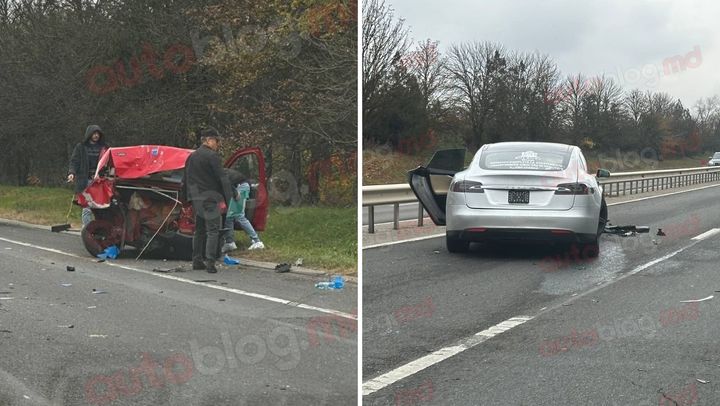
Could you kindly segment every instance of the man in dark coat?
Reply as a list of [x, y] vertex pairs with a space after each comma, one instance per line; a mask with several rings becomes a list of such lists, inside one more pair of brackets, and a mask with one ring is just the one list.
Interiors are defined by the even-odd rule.
[[195, 216], [195, 230], [193, 238], [193, 270], [206, 269], [210, 273], [218, 272], [215, 265], [219, 252], [219, 240], [222, 223], [222, 213], [227, 207], [230, 200], [234, 195], [227, 175], [223, 169], [218, 151], [220, 140], [219, 133], [213, 127], [200, 131], [201, 146], [189, 156], [185, 164], [182, 195], [185, 200], [191, 202]]
[[[104, 134], [99, 126], [95, 125], [91, 125], [87, 127], [83, 141], [77, 144], [74, 149], [69, 163], [67, 182], [75, 182], [74, 191], [77, 194], [82, 192], [88, 185], [91, 181], [95, 173], [99, 159], [108, 147], [106, 143]], [[83, 208], [82, 213], [82, 218], [83, 226], [87, 225], [92, 219], [92, 211], [88, 208]]]

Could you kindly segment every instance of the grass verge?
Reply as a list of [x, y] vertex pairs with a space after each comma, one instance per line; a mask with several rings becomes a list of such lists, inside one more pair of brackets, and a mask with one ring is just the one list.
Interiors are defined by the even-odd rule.
[[[239, 250], [232, 253], [234, 257], [253, 259], [262, 261], [295, 263], [298, 258], [303, 258], [303, 266], [350, 275], [357, 275], [357, 215], [355, 207], [343, 208], [321, 207], [271, 207], [266, 230], [259, 234], [267, 249], [256, 251]], [[72, 198], [72, 191], [66, 188], [0, 186], [0, 217], [42, 225], [64, 224]], [[75, 229], [79, 229], [81, 225], [80, 217], [81, 209], [73, 204], [70, 214], [69, 222]], [[238, 246], [248, 246], [248, 237], [241, 231], [236, 232]]]

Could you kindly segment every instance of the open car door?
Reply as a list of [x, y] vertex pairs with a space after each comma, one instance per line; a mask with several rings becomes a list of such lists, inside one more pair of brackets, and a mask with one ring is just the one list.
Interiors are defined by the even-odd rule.
[[269, 200], [267, 186], [264, 157], [261, 150], [256, 147], [251, 147], [238, 150], [225, 162], [225, 167], [236, 170], [245, 176], [249, 181], [251, 189], [249, 198], [246, 203], [245, 210], [245, 215], [257, 231], [264, 231], [265, 229], [269, 207]]
[[418, 199], [432, 220], [437, 225], [446, 225], [446, 204], [447, 194], [452, 177], [458, 172], [462, 171], [464, 166], [465, 153], [466, 149], [448, 149], [444, 150], [436, 151], [428, 164], [409, 171], [408, 176], [408, 180], [411, 188]]

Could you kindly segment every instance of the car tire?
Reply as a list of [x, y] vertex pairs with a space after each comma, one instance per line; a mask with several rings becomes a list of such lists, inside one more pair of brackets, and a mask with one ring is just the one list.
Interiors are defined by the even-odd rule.
[[449, 252], [454, 253], [463, 253], [469, 251], [469, 241], [464, 240], [460, 238], [453, 237], [446, 233], [446, 245]]
[[117, 244], [111, 239], [113, 224], [105, 220], [93, 220], [81, 229], [81, 238], [84, 246], [89, 253], [94, 257], [103, 252], [108, 247]]
[[596, 258], [599, 254], [599, 239], [602, 234], [607, 223], [607, 205], [603, 197], [601, 204], [601, 208], [599, 213], [597, 234], [596, 235], [594, 241], [587, 242], [580, 245], [581, 254], [582, 258]]

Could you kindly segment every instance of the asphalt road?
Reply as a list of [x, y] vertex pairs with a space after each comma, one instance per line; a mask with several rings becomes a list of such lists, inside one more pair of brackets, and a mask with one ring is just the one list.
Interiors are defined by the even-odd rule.
[[[720, 188], [713, 188], [608, 207], [612, 224], [651, 225], [651, 233], [628, 237], [603, 235], [598, 259], [589, 259], [550, 245], [472, 245], [469, 254], [448, 254], [443, 237], [363, 250], [363, 404], [368, 405], [676, 405], [720, 405], [720, 325], [720, 274], [717, 266], [720, 255], [720, 233], [697, 241], [692, 238], [720, 226]], [[689, 305], [680, 301], [705, 298], [713, 295], [713, 299]], [[662, 228], [667, 236], [656, 237], [657, 228]]]
[[[357, 322], [353, 318], [357, 301], [357, 288], [351, 285], [340, 291], [321, 291], [313, 288], [317, 278], [243, 267], [222, 267], [217, 275], [189, 269], [189, 263], [125, 258], [99, 263], [88, 257], [77, 236], [0, 225], [0, 405], [277, 405], [357, 405]], [[183, 264], [187, 272], [154, 273], [153, 268], [169, 269]], [[68, 272], [65, 266], [75, 266], [75, 272]]]

